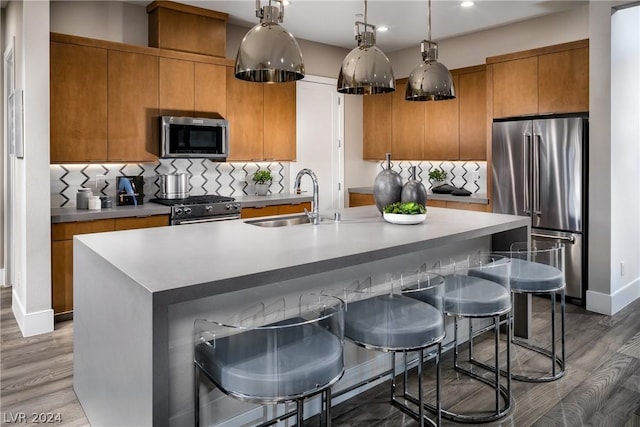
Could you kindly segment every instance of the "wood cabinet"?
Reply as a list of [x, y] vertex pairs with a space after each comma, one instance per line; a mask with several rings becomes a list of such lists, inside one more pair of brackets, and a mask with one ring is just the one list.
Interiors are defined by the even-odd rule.
[[108, 160], [117, 162], [146, 161], [156, 161], [158, 153], [158, 79], [158, 57], [142, 54], [126, 52], [121, 52], [110, 50], [108, 56], [108, 80], [109, 84], [108, 97]]
[[488, 58], [487, 63], [491, 67], [493, 118], [540, 114], [585, 112], [589, 110], [589, 40], [573, 42]]
[[489, 205], [477, 203], [462, 202], [439, 200], [435, 200], [431, 199], [427, 201], [427, 207], [434, 207], [454, 209], [469, 210], [474, 211], [487, 212], [488, 206]]
[[107, 49], [55, 42], [50, 43], [50, 157], [52, 163], [84, 161], [106, 161], [108, 156], [107, 136]]
[[296, 160], [296, 91], [295, 82], [283, 84], [268, 85], [240, 80], [234, 77], [234, 69], [228, 66], [227, 73], [227, 115], [230, 125], [230, 150], [228, 161]]
[[225, 116], [227, 103], [227, 71], [233, 60], [130, 45], [61, 34], [51, 33], [51, 70], [50, 79], [51, 163], [92, 162], [145, 162], [158, 160], [159, 115], [205, 116], [215, 113]]
[[194, 62], [194, 85], [195, 89], [194, 100], [194, 114], [199, 117], [201, 113], [216, 112], [225, 118], [227, 115], [227, 66], [197, 62]]
[[385, 158], [386, 153], [391, 152], [392, 128], [392, 109], [393, 93], [388, 93], [384, 94], [363, 96], [363, 160], [379, 160]]
[[277, 205], [270, 205], [259, 207], [252, 207], [242, 208], [241, 215], [243, 219], [267, 216], [288, 214], [303, 213], [306, 208], [309, 212], [311, 209], [311, 202], [302, 202], [304, 203]]
[[392, 93], [392, 111], [391, 120], [392, 128], [391, 153], [393, 159], [401, 160], [424, 159], [425, 115], [425, 102], [405, 101], [406, 79], [396, 81], [396, 90]]
[[457, 93], [459, 105], [459, 160], [486, 160], [488, 118], [487, 115], [487, 74], [484, 66], [468, 68], [466, 72], [462, 72], [458, 75], [457, 86]]
[[146, 217], [138, 217], [96, 220], [92, 221], [62, 223], [52, 224], [51, 232], [52, 244], [51, 250], [52, 280], [52, 307], [56, 315], [67, 313], [73, 311], [73, 236], [77, 235], [139, 228], [145, 228], [169, 225], [169, 215], [154, 215]]
[[487, 93], [485, 65], [452, 70], [456, 95], [456, 99], [433, 102], [405, 101], [406, 78], [396, 82], [396, 91], [390, 94], [370, 96], [365, 96], [363, 100], [363, 160], [384, 160], [386, 152], [391, 152], [393, 159], [408, 160], [486, 160], [487, 116]]
[[195, 86], [194, 79], [195, 79], [194, 62], [190, 61], [168, 58], [159, 58], [159, 103], [160, 115], [175, 116], [191, 116], [194, 110], [195, 98], [194, 90]]
[[365, 206], [370, 205], [375, 205], [375, 200], [373, 194], [355, 193], [349, 192], [349, 207]]
[[264, 85], [264, 107], [263, 112], [264, 116], [263, 123], [264, 134], [263, 147], [263, 158], [266, 160], [275, 160], [294, 161], [296, 158], [296, 82], [287, 82], [289, 83], [271, 84]]
[[425, 115], [424, 152], [422, 158], [432, 160], [450, 160], [459, 158], [459, 102], [460, 92], [458, 74], [453, 74], [454, 87], [457, 91], [457, 97], [453, 99], [433, 102], [425, 102]]

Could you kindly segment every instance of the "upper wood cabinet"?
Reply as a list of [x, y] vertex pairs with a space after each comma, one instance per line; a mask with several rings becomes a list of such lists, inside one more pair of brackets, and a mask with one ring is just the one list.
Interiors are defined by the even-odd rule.
[[386, 153], [391, 152], [393, 93], [369, 95], [363, 97], [363, 160], [379, 160], [385, 158]]
[[233, 61], [214, 57], [130, 45], [61, 34], [51, 33], [51, 70], [50, 79], [51, 163], [82, 162], [144, 162], [157, 160], [159, 141], [159, 115], [206, 116], [212, 112], [226, 117], [227, 108], [226, 71]]
[[194, 85], [195, 89], [194, 100], [194, 112], [197, 116], [204, 112], [215, 112], [226, 118], [227, 114], [227, 67], [220, 65], [196, 62], [194, 65]]
[[540, 114], [584, 112], [589, 110], [589, 63], [588, 40], [573, 42], [488, 58], [487, 63], [491, 67], [493, 118]]
[[424, 136], [424, 159], [435, 160], [459, 159], [459, 99], [460, 95], [458, 74], [453, 74], [454, 87], [456, 90], [456, 98], [448, 100], [425, 102], [425, 124], [426, 124]]
[[420, 159], [424, 159], [425, 111], [425, 102], [405, 101], [406, 79], [396, 80], [396, 88], [392, 95], [392, 106], [391, 125], [392, 129], [391, 150], [392, 158], [400, 160]]
[[268, 84], [264, 86], [264, 135], [263, 156], [265, 160], [287, 160], [294, 161], [296, 158], [296, 82], [289, 82], [278, 84]]
[[452, 70], [456, 95], [455, 99], [444, 101], [418, 102], [405, 100], [406, 79], [397, 80], [396, 89], [392, 94], [365, 96], [363, 100], [363, 160], [384, 160], [386, 152], [391, 152], [394, 159], [409, 160], [482, 160], [486, 159], [487, 116], [486, 69], [485, 65]]
[[159, 103], [160, 115], [177, 116], [192, 116], [195, 102], [194, 85], [195, 74], [194, 69], [194, 63], [191, 61], [167, 58], [159, 58]]
[[106, 161], [108, 156], [107, 141], [107, 49], [55, 42], [50, 43], [50, 158], [53, 163], [85, 161]]
[[229, 161], [247, 161], [296, 160], [296, 89], [295, 82], [269, 85], [235, 79], [233, 67], [227, 67], [227, 115], [230, 125], [230, 146]]
[[540, 114], [549, 113], [584, 112], [589, 111], [589, 47], [584, 47], [561, 52], [545, 54], [538, 57], [538, 101]]
[[487, 74], [484, 66], [478, 67], [471, 67], [460, 73], [458, 77], [456, 90], [459, 104], [459, 160], [486, 160], [487, 134], [488, 121], [487, 114]]
[[108, 79], [109, 83], [108, 110], [108, 149], [110, 161], [126, 162], [135, 161], [156, 161], [158, 152], [158, 57], [143, 54], [113, 51], [109, 51]]

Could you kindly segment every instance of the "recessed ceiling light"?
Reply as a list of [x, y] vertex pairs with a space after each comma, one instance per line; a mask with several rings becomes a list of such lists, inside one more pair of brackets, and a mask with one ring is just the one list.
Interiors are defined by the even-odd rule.
[[386, 26], [380, 26], [376, 27], [376, 29], [378, 32], [386, 32], [390, 29]]
[[288, 6], [292, 3], [288, 0], [283, 0], [282, 2], [283, 6]]
[[361, 13], [357, 13], [355, 14], [356, 18], [361, 18], [365, 15]]
[[470, 7], [474, 6], [475, 2], [473, 1], [464, 1], [461, 3], [461, 7], [467, 8]]

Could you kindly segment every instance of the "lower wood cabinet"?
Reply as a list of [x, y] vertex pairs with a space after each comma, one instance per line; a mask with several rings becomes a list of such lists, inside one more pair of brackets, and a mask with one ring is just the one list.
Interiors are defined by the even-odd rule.
[[56, 315], [73, 312], [73, 237], [76, 235], [132, 229], [165, 226], [169, 225], [169, 215], [154, 215], [152, 216], [94, 220], [90, 221], [62, 223], [52, 224], [52, 245], [51, 250], [52, 280], [52, 306]]
[[242, 208], [241, 215], [242, 219], [266, 216], [298, 213], [302, 213], [306, 208], [309, 212], [311, 209], [311, 202], [303, 202], [305, 203], [278, 205], [272, 205], [261, 207], [252, 207]]
[[[427, 207], [436, 207], [467, 210], [480, 211], [486, 212], [488, 205], [476, 203], [460, 202], [428, 199], [427, 202]], [[349, 207], [363, 206], [376, 204], [373, 195], [374, 194], [353, 193], [349, 193]]]

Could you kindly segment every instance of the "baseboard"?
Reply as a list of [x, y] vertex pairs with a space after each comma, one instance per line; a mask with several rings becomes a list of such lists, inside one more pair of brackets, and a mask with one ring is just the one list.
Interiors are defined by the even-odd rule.
[[636, 279], [610, 295], [593, 291], [587, 291], [586, 296], [586, 309], [593, 312], [608, 315], [612, 315], [618, 312], [631, 303], [640, 297], [640, 278], [636, 278]]
[[15, 291], [12, 291], [12, 310], [18, 325], [24, 337], [27, 337], [44, 333], [52, 332], [54, 328], [54, 313], [52, 309], [43, 310], [38, 312], [26, 313], [23, 305]]

